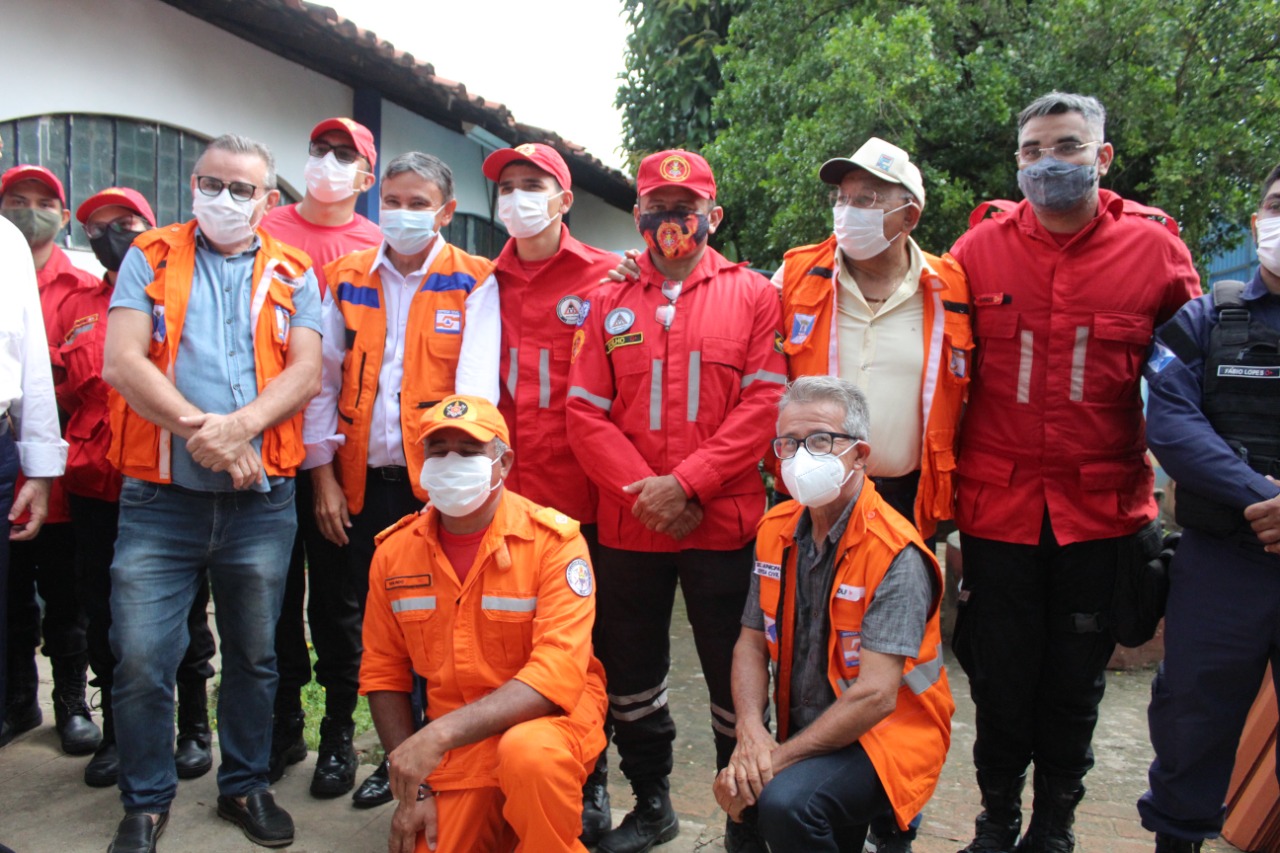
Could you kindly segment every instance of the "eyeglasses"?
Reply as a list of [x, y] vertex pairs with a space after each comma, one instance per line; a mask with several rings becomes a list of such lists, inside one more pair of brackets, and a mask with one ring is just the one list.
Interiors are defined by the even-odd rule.
[[241, 202], [252, 200], [256, 193], [258, 187], [248, 183], [239, 181], [225, 182], [220, 179], [209, 176], [197, 176], [196, 181], [198, 190], [204, 195], [211, 197], [217, 197], [224, 188], [228, 189], [232, 199]]
[[[874, 192], [860, 192], [854, 195], [847, 195], [837, 190], [833, 190], [827, 195], [831, 207], [846, 206], [867, 209], [875, 207], [882, 202], [887, 203], [891, 201], [890, 196], [883, 196]], [[911, 201], [911, 197], [903, 196], [903, 200]]]
[[1068, 142], [1049, 147], [1042, 148], [1030, 146], [1022, 147], [1015, 152], [1016, 159], [1022, 163], [1035, 163], [1046, 155], [1052, 155], [1058, 159], [1068, 159], [1089, 147], [1104, 144], [1100, 141], [1080, 142]]
[[855, 436], [846, 434], [822, 431], [813, 433], [801, 439], [789, 437], [778, 437], [772, 440], [772, 448], [776, 457], [782, 460], [794, 457], [802, 443], [811, 455], [818, 456], [832, 454], [836, 439], [842, 439], [852, 441], [862, 440]]
[[97, 239], [105, 235], [109, 230], [119, 234], [128, 233], [139, 233], [149, 230], [152, 226], [141, 216], [137, 214], [127, 214], [106, 222], [93, 222], [85, 224], [84, 230], [88, 239]]
[[362, 156], [355, 148], [348, 146], [335, 146], [319, 140], [310, 142], [309, 152], [312, 157], [322, 158], [332, 152], [339, 163], [347, 165], [357, 162]]

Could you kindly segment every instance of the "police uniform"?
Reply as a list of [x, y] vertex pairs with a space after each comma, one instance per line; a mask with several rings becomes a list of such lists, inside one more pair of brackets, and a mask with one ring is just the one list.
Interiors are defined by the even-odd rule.
[[1177, 520], [1185, 529], [1170, 570], [1170, 590], [1165, 621], [1165, 657], [1153, 684], [1149, 721], [1156, 756], [1149, 773], [1150, 788], [1138, 803], [1143, 825], [1150, 830], [1193, 841], [1218, 835], [1224, 822], [1224, 802], [1244, 721], [1261, 683], [1268, 661], [1280, 664], [1280, 556], [1266, 553], [1242, 513], [1248, 505], [1276, 498], [1280, 488], [1266, 476], [1280, 477], [1280, 312], [1280, 301], [1256, 274], [1243, 290], [1220, 281], [1212, 294], [1189, 303], [1160, 330], [1145, 370], [1150, 389], [1148, 443], [1177, 485]]

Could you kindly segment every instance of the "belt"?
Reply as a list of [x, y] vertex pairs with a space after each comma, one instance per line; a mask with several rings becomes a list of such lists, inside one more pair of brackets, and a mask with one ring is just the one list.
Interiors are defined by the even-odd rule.
[[896, 477], [871, 476], [870, 479], [878, 486], [884, 486], [888, 487], [899, 486], [907, 486], [912, 484], [918, 482], [921, 473], [919, 469], [910, 473]]
[[372, 478], [378, 478], [386, 481], [397, 482], [408, 481], [408, 469], [404, 466], [386, 466], [382, 467], [368, 467], [368, 476]]

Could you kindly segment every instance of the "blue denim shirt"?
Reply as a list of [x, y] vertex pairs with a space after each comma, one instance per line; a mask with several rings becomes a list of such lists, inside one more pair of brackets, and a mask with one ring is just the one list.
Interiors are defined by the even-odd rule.
[[[253, 265], [261, 242], [257, 238], [247, 251], [226, 257], [209, 246], [197, 228], [194, 277], [175, 365], [175, 385], [184, 398], [205, 413], [228, 414], [240, 409], [256, 398], [258, 392], [250, 321]], [[152, 314], [153, 302], [144, 290], [155, 278], [144, 254], [138, 248], [131, 248], [121, 264], [110, 307], [124, 307]], [[172, 444], [172, 483], [197, 491], [231, 491], [233, 487], [230, 474], [213, 472], [193, 460], [183, 440], [175, 435]], [[295, 311], [290, 328], [306, 328], [321, 333], [319, 291], [313, 271], [307, 270], [305, 284], [293, 293]], [[253, 438], [253, 446], [261, 454], [261, 436]], [[267, 483], [259, 482], [254, 488], [266, 492]], [[270, 486], [278, 485], [282, 478], [271, 478]]]

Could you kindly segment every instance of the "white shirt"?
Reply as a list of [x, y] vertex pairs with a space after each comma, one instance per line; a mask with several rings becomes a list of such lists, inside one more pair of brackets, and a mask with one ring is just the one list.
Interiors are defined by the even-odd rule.
[[45, 329], [30, 247], [16, 227], [7, 220], [0, 218], [0, 302], [5, 307], [0, 312], [0, 415], [7, 413], [12, 419], [22, 472], [28, 477], [57, 477], [64, 473], [68, 446], [61, 436]]
[[[372, 414], [367, 463], [368, 467], [407, 466], [400, 423], [400, 391], [404, 375], [405, 336], [412, 299], [444, 246], [444, 237], [437, 236], [420, 269], [402, 276], [386, 256], [387, 244], [382, 243], [370, 269], [379, 273], [387, 326], [386, 339]], [[491, 275], [469, 293], [464, 306], [463, 338], [454, 385], [455, 393], [484, 397], [496, 404], [499, 388], [500, 334], [500, 307], [497, 283]], [[322, 390], [309, 404], [304, 417], [304, 440], [308, 455], [302, 467], [308, 469], [331, 462], [335, 451], [346, 439], [337, 433], [337, 402], [342, 381], [342, 365], [345, 343], [345, 324], [338, 306], [327, 294], [324, 305], [324, 348]]]

